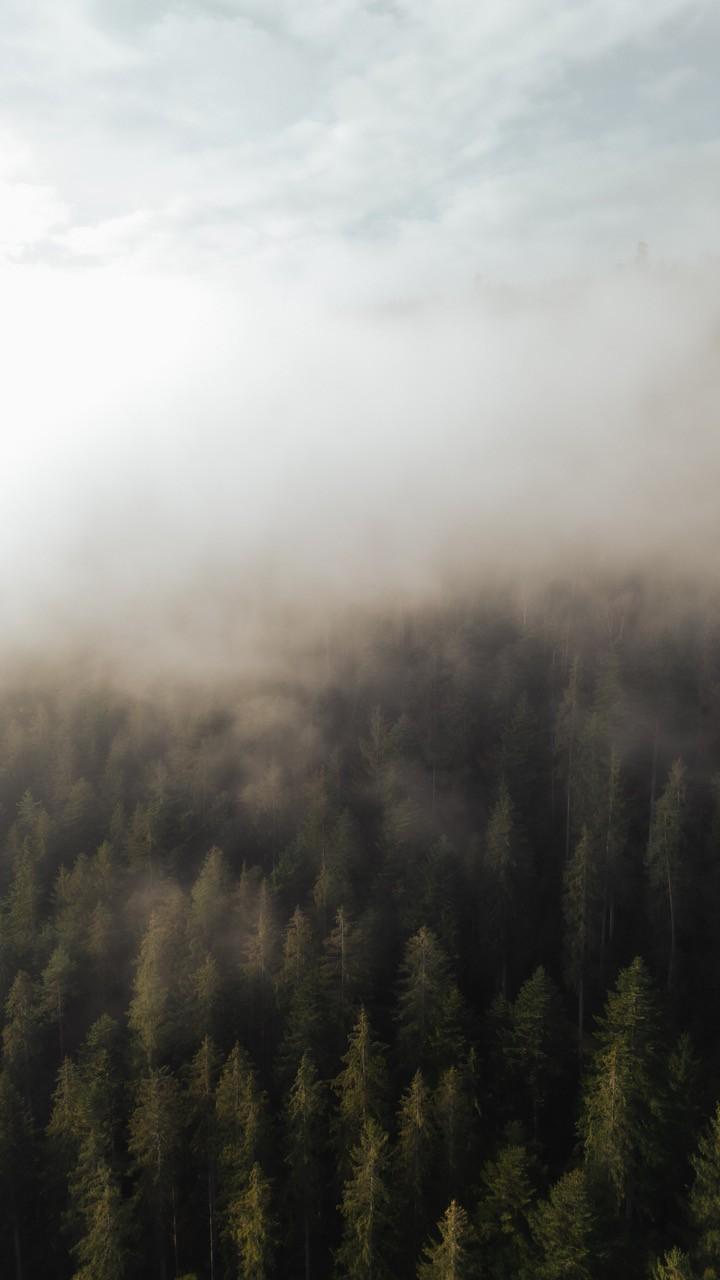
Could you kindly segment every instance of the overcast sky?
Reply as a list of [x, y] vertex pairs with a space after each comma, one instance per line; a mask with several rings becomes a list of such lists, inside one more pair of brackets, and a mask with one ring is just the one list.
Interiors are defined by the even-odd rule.
[[289, 573], [370, 591], [374, 580], [421, 581], [448, 546], [502, 558], [510, 545], [590, 536], [613, 517], [616, 538], [652, 544], [661, 512], [674, 545], [716, 531], [717, 252], [720, 191], [720, 8], [715, 0], [81, 0], [4, 0], [0, 27], [0, 420], [4, 457], [0, 478], [0, 586], [5, 618], [33, 628], [93, 611], [127, 619], [130, 600], [189, 590], [191, 578], [253, 573], [264, 583]]
[[698, 256], [715, 249], [720, 189], [719, 107], [720, 8], [712, 0], [311, 0], [3, 0], [1, 33], [0, 244], [8, 261], [84, 267], [120, 261], [147, 269], [248, 271], [307, 282], [322, 294], [343, 299], [394, 297], [462, 285], [478, 274], [494, 278], [591, 264], [593, 269], [627, 259], [641, 239], [659, 256]]

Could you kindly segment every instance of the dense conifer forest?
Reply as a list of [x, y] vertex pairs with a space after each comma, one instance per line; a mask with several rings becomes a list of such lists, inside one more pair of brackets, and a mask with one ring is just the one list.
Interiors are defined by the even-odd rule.
[[0, 1274], [20, 1280], [157, 1278], [345, 1280], [599, 1280], [612, 1276], [676, 1280], [720, 1276], [720, 600], [690, 586], [638, 578], [588, 586], [558, 582], [534, 593], [487, 591], [430, 607], [399, 609], [329, 634], [275, 674], [158, 682], [152, 690], [69, 662], [5, 674], [0, 699], [0, 997], [3, 1014], [0, 1086]]

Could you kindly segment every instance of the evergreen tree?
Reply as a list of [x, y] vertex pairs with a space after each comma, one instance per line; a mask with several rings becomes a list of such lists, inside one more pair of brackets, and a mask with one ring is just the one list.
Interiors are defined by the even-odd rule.
[[418, 1280], [471, 1280], [475, 1273], [471, 1251], [472, 1234], [469, 1220], [465, 1210], [453, 1199], [437, 1226], [440, 1237], [439, 1241], [427, 1246], [417, 1272]]
[[395, 1162], [401, 1198], [409, 1211], [406, 1235], [408, 1239], [410, 1257], [416, 1256], [424, 1225], [430, 1176], [435, 1149], [435, 1129], [431, 1095], [419, 1068], [400, 1101], [397, 1126], [398, 1134]]
[[345, 1184], [340, 1210], [343, 1220], [343, 1235], [337, 1258], [338, 1277], [344, 1280], [380, 1280], [392, 1274], [388, 1264], [390, 1209], [390, 1198], [387, 1184], [388, 1166], [387, 1136], [374, 1119], [370, 1118], [364, 1122], [358, 1145], [352, 1151], [350, 1176]]
[[481, 1172], [481, 1197], [477, 1213], [477, 1230], [483, 1258], [487, 1259], [487, 1271], [492, 1280], [531, 1280], [534, 1270], [530, 1227], [533, 1215], [534, 1189], [531, 1178], [532, 1163], [524, 1146], [515, 1141], [501, 1149], [496, 1158], [486, 1163]]
[[718, 1104], [710, 1122], [700, 1137], [697, 1152], [691, 1159], [694, 1177], [690, 1193], [689, 1204], [692, 1219], [699, 1234], [698, 1255], [704, 1268], [703, 1275], [709, 1277], [720, 1275], [720, 1104]]
[[584, 1021], [585, 983], [593, 933], [592, 926], [597, 888], [596, 852], [588, 828], [584, 827], [579, 841], [565, 869], [563, 906], [565, 925], [565, 952], [567, 977], [578, 998], [578, 1051], [582, 1052]]
[[251, 1169], [245, 1185], [231, 1201], [228, 1210], [228, 1232], [237, 1252], [238, 1268], [237, 1272], [238, 1280], [268, 1280], [274, 1245], [273, 1219], [271, 1214], [270, 1185], [259, 1164], [255, 1162]]
[[337, 1125], [341, 1166], [346, 1160], [352, 1148], [358, 1143], [364, 1125], [371, 1119], [382, 1121], [388, 1082], [382, 1046], [374, 1040], [365, 1007], [361, 1007], [355, 1025], [348, 1038], [348, 1047], [342, 1059], [343, 1068], [331, 1085], [338, 1097], [339, 1109]]
[[500, 783], [498, 798], [489, 818], [485, 842], [485, 864], [487, 875], [491, 908], [491, 929], [495, 938], [499, 962], [499, 989], [503, 995], [507, 995], [509, 959], [512, 933], [511, 924], [518, 870], [518, 838], [512, 802], [508, 787], [503, 776]]
[[522, 987], [511, 1009], [510, 1025], [505, 1047], [505, 1058], [515, 1090], [526, 1098], [532, 1120], [533, 1138], [537, 1141], [539, 1116], [548, 1099], [552, 1083], [562, 1072], [565, 1040], [561, 997], [557, 989], [541, 966]]
[[85, 1229], [82, 1237], [72, 1251], [79, 1265], [72, 1280], [126, 1280], [133, 1272], [129, 1247], [130, 1227], [129, 1206], [124, 1203], [116, 1180], [105, 1161], [88, 1167], [86, 1175], [75, 1188]]
[[227, 917], [228, 874], [223, 851], [215, 846], [207, 854], [190, 893], [189, 928], [191, 943], [204, 953], [213, 952], [222, 944]]
[[42, 975], [42, 985], [40, 997], [40, 1008], [55, 1024], [57, 1029], [60, 1060], [65, 1057], [64, 1038], [64, 1027], [67, 1001], [72, 991], [75, 972], [75, 966], [65, 947], [61, 944], [54, 950]]
[[574, 1169], [563, 1176], [551, 1189], [548, 1198], [539, 1204], [531, 1220], [532, 1233], [539, 1255], [536, 1272], [537, 1280], [592, 1280], [597, 1275], [601, 1254], [597, 1221], [583, 1169]]
[[452, 1199], [464, 1188], [469, 1152], [472, 1143], [473, 1129], [473, 1115], [465, 1075], [457, 1066], [451, 1066], [442, 1073], [434, 1095], [434, 1116], [438, 1139], [439, 1158], [438, 1175], [443, 1200]]
[[30, 1104], [32, 1093], [32, 1082], [35, 1075], [35, 1064], [34, 1053], [39, 1033], [39, 1013], [34, 983], [28, 973], [22, 970], [16, 974], [5, 1005], [6, 1020], [2, 1035], [4, 1060], [13, 1080], [22, 1085], [26, 1102]]
[[451, 1063], [457, 1057], [462, 1041], [460, 1029], [461, 1011], [461, 998], [452, 977], [448, 960], [436, 937], [429, 929], [422, 927], [407, 943], [400, 974], [397, 1020], [399, 1025], [398, 1046], [405, 1065], [414, 1070], [419, 1067], [432, 1072]]
[[202, 1161], [206, 1193], [207, 1215], [208, 1261], [210, 1280], [214, 1280], [216, 1263], [216, 1163], [218, 1138], [215, 1111], [215, 1090], [218, 1064], [214, 1043], [206, 1035], [190, 1065], [188, 1083], [189, 1119], [192, 1129], [191, 1144], [193, 1152]]
[[663, 1112], [662, 1069], [659, 1057], [659, 1016], [652, 983], [641, 959], [637, 958], [619, 976], [614, 990], [609, 996], [595, 1036], [596, 1047], [585, 1084], [580, 1127], [588, 1175], [602, 1185], [618, 1208], [624, 1204], [627, 1217], [642, 1203], [649, 1178], [660, 1161]]
[[183, 1115], [178, 1083], [165, 1066], [142, 1078], [137, 1086], [135, 1106], [130, 1116], [128, 1149], [142, 1178], [143, 1195], [155, 1219], [158, 1260], [161, 1276], [167, 1276], [167, 1258], [166, 1235], [169, 1226], [176, 1275], [178, 1270], [178, 1224], [176, 1200], [176, 1185]]
[[668, 987], [672, 986], [675, 966], [679, 880], [682, 866], [684, 813], [686, 805], [686, 770], [682, 760], [678, 758], [672, 765], [666, 786], [657, 804], [651, 825], [646, 857], [646, 863], [651, 889], [656, 899], [664, 899], [667, 907], [669, 935], [668, 962]]
[[[650, 1280], [696, 1280], [688, 1257], [675, 1246], [664, 1255], [663, 1259], [657, 1259], [652, 1265], [649, 1272]], [[701, 1280], [710, 1280], [715, 1273], [705, 1271]]]
[[303, 1259], [305, 1280], [311, 1280], [311, 1243], [314, 1225], [318, 1222], [320, 1203], [321, 1168], [324, 1138], [325, 1089], [309, 1056], [305, 1053], [301, 1060], [286, 1104], [287, 1162], [290, 1172], [290, 1190], [302, 1224]]
[[7, 1071], [3, 1069], [0, 1073], [0, 1192], [5, 1206], [0, 1227], [0, 1244], [5, 1243], [5, 1256], [9, 1260], [12, 1255], [16, 1280], [22, 1280], [24, 1272], [24, 1258], [26, 1250], [23, 1217], [23, 1196], [28, 1178], [32, 1170], [31, 1138], [32, 1130], [30, 1115], [20, 1095], [14, 1086]]
[[179, 895], [172, 895], [162, 909], [152, 912], [141, 944], [133, 986], [133, 995], [128, 1014], [129, 1025], [136, 1037], [148, 1069], [152, 1070], [177, 1032], [179, 1021], [178, 993], [182, 983], [182, 965], [180, 948], [183, 937], [183, 905]]
[[237, 1203], [246, 1186], [251, 1168], [262, 1159], [266, 1124], [265, 1116], [266, 1100], [258, 1085], [255, 1072], [245, 1051], [236, 1043], [222, 1067], [215, 1095], [215, 1111], [218, 1136], [221, 1188], [227, 1214], [230, 1204]]

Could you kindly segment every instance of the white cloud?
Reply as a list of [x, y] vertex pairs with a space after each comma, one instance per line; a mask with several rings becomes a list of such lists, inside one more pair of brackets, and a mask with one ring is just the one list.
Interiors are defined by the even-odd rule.
[[[116, 258], [121, 253], [166, 267], [253, 258], [256, 266], [310, 280], [317, 265], [317, 288], [328, 289], [327, 261], [346, 262], [350, 274], [335, 283], [340, 297], [350, 296], [374, 252], [381, 267], [388, 243], [407, 266], [405, 286], [412, 294], [435, 286], [450, 260], [458, 266], [471, 253], [466, 272], [506, 270], [511, 256], [520, 272], [546, 262], [550, 272], [581, 258], [610, 263], [653, 228], [657, 250], [677, 252], [687, 214], [686, 255], [710, 248], [695, 181], [704, 164], [702, 122], [717, 115], [718, 89], [702, 68], [718, 45], [720, 21], [710, 0], [659, 0], [652, 5], [603, 0], [497, 0], [480, 6], [470, 0], [398, 0], [397, 4], [342, 0], [121, 4], [116, 0], [68, 0], [63, 6], [32, 0], [10, 6], [0, 55], [8, 127], [31, 155], [44, 212], [26, 218], [25, 247], [39, 253]], [[645, 171], [663, 177], [679, 142], [687, 153], [686, 184], [666, 186], [661, 218], [651, 175], [641, 191], [635, 177], [640, 150]], [[56, 231], [51, 208], [69, 210], [69, 229]], [[23, 210], [29, 193], [18, 191], [7, 203]], [[12, 244], [22, 215], [11, 212]], [[394, 270], [392, 289], [404, 289]]]

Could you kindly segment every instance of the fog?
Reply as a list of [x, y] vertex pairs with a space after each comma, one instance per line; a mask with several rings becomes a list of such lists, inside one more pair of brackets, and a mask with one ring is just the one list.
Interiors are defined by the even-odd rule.
[[492, 288], [477, 281], [463, 293], [393, 306], [339, 308], [294, 291], [178, 277], [134, 278], [111, 272], [67, 277], [38, 268], [28, 291], [26, 266], [12, 317], [5, 311], [1, 420], [9, 426], [0, 495], [6, 532], [0, 553], [5, 645], [36, 648], [80, 637], [129, 656], [154, 649], [161, 664], [188, 660], [204, 644], [203, 661], [220, 660], [225, 646], [255, 642], [270, 617], [320, 624], [335, 610], [422, 598], [499, 576], [526, 584], [546, 573], [638, 569], [657, 563], [684, 573], [716, 575], [720, 438], [717, 428], [720, 270], [714, 262], [693, 270], [636, 261], [599, 277], [576, 277], [540, 286]]

